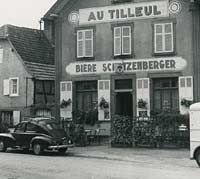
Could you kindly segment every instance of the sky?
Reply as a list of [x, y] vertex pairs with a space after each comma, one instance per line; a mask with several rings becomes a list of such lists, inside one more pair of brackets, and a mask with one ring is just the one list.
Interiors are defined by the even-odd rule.
[[7, 24], [10, 24], [22, 27], [25, 27], [39, 29], [39, 21], [44, 15], [52, 6], [57, 0], [0, 0], [0, 26]]

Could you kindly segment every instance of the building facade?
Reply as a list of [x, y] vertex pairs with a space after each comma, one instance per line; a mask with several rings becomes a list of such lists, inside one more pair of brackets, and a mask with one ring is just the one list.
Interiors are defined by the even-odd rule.
[[[83, 0], [75, 1], [71, 0], [59, 1], [45, 14], [44, 18], [45, 32], [50, 40], [55, 43], [56, 69], [56, 90], [57, 114], [64, 118], [72, 118], [72, 111], [78, 110], [87, 111], [98, 109], [98, 119], [102, 128], [109, 128], [112, 115], [116, 114], [134, 117], [139, 116], [147, 116], [160, 113], [164, 111], [177, 112], [185, 115], [188, 111], [188, 103], [200, 100], [199, 91], [200, 83], [199, 74], [199, 60], [200, 56], [199, 51], [199, 5], [197, 1], [187, 0], [114, 0]], [[60, 104], [64, 100], [71, 103], [65, 108], [60, 108]]]
[[15, 125], [26, 116], [35, 115], [39, 115], [41, 116], [46, 115], [50, 116], [56, 113], [52, 110], [54, 106], [55, 89], [55, 85], [54, 81], [55, 76], [54, 55], [54, 50], [42, 31], [34, 29], [32, 29], [10, 25], [5, 25], [0, 28], [0, 89], [0, 125], [6, 124], [9, 127], [13, 127]]

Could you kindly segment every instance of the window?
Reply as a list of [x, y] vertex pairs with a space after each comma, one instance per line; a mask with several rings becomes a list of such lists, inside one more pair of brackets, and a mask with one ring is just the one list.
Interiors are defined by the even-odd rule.
[[85, 30], [78, 30], [77, 33], [77, 56], [78, 58], [89, 57], [93, 57], [93, 29], [89, 29]]
[[89, 111], [95, 109], [95, 108], [97, 104], [97, 81], [86, 81], [82, 82], [76, 82], [76, 94], [77, 98], [76, 105], [77, 106], [76, 109], [78, 110], [85, 111]]
[[21, 123], [16, 127], [15, 132], [24, 132], [26, 127], [26, 123]]
[[153, 82], [153, 109], [155, 112], [170, 111], [178, 111], [178, 105], [179, 107], [178, 100], [178, 79], [176, 78], [165, 78], [161, 79], [154, 79]]
[[37, 132], [37, 126], [31, 123], [27, 123], [26, 131], [29, 132]]
[[1, 114], [1, 118], [2, 122], [1, 120], [1, 125], [6, 125], [8, 127], [13, 127], [14, 125], [13, 116], [13, 112], [11, 111], [2, 111]]
[[114, 27], [114, 56], [127, 55], [131, 55], [132, 51], [131, 53], [131, 26], [122, 26], [118, 27]]
[[154, 53], [167, 53], [174, 52], [174, 35], [173, 24], [172, 22], [170, 23], [162, 23], [154, 24]]
[[123, 90], [132, 89], [132, 79], [121, 79], [123, 80], [119, 79], [121, 80], [115, 80], [115, 90]]
[[19, 78], [12, 78], [8, 79], [4, 79], [3, 82], [3, 93], [4, 95], [17, 96], [19, 95]]
[[11, 78], [10, 81], [10, 96], [18, 96], [19, 85], [18, 84], [18, 78]]

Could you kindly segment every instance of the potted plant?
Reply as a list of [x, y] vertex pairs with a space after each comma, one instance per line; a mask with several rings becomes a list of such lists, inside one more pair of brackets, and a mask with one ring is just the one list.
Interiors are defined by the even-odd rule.
[[146, 108], [147, 102], [145, 100], [141, 99], [139, 99], [138, 102], [138, 108], [144, 108], [142, 109]]
[[108, 109], [109, 107], [109, 103], [104, 99], [106, 98], [102, 97], [100, 103], [99, 102], [99, 107], [102, 109]]
[[186, 107], [189, 108], [189, 106], [194, 102], [192, 100], [188, 100], [184, 98], [182, 99], [181, 100], [181, 105]]
[[62, 109], [63, 108], [68, 107], [72, 102], [71, 98], [67, 99], [69, 100], [63, 100], [65, 99], [62, 100], [60, 105]]

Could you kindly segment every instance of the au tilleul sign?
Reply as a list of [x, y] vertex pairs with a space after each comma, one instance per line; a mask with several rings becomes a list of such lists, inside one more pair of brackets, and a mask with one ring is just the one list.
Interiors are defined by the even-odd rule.
[[168, 7], [169, 7], [168, 0], [165, 0], [161, 1], [157, 1], [138, 3], [128, 3], [119, 5], [115, 5], [102, 7], [89, 8], [81, 9], [79, 11], [79, 24], [89, 24], [100, 23], [117, 21], [128, 20], [133, 20], [146, 18], [167, 17], [169, 16]]
[[87, 62], [79, 62], [71, 63], [67, 66], [66, 67], [66, 72], [70, 74], [71, 75], [79, 75], [88, 74], [113, 73], [117, 72], [126, 73], [130, 73], [146, 71], [146, 72], [151, 71], [175, 71], [184, 69], [187, 65], [187, 64], [186, 60], [181, 57], [167, 57], [165, 58], [160, 58], [144, 59], [140, 59], [120, 60], [105, 61]]

